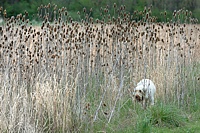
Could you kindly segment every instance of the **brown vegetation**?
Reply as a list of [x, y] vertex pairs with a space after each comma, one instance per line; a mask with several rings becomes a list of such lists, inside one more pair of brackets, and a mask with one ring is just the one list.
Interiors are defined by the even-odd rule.
[[161, 100], [165, 103], [173, 102], [179, 106], [187, 105], [189, 107], [191, 100], [191, 94], [195, 99], [196, 88], [199, 70], [196, 67], [199, 57], [200, 29], [199, 25], [191, 24], [180, 24], [179, 22], [159, 23], [155, 23], [153, 17], [149, 16], [147, 11], [145, 21], [136, 22], [130, 20], [128, 14], [124, 14], [122, 17], [109, 19], [106, 21], [98, 20], [94, 23], [91, 17], [85, 20], [80, 23], [70, 20], [66, 22], [62, 21], [64, 11], [60, 10], [60, 16], [58, 20], [50, 24], [46, 18], [40, 27], [29, 25], [28, 21], [21, 15], [8, 19], [0, 29], [0, 113], [0, 130], [12, 132], [18, 131], [23, 132], [76, 131], [83, 130], [83, 125], [86, 124], [84, 128], [87, 130], [93, 122], [103, 118], [109, 123], [115, 112], [119, 111], [125, 99], [130, 97], [129, 90], [133, 89], [138, 81], [143, 78], [148, 78], [152, 80], [157, 87], [157, 99]]

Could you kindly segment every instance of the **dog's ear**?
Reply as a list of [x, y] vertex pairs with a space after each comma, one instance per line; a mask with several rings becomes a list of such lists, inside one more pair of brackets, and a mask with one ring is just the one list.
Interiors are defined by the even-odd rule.
[[144, 90], [138, 90], [139, 93], [144, 94]]

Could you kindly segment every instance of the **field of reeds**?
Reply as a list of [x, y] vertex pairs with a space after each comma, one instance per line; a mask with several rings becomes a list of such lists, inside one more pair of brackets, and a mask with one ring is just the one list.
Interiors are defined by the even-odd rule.
[[[6, 18], [6, 12], [2, 12], [4, 19], [0, 27], [0, 132], [113, 132], [140, 132], [139, 130], [150, 132], [149, 124], [159, 127], [169, 127], [173, 126], [178, 127], [182, 125], [182, 118], [176, 120], [171, 119], [182, 117], [187, 121], [200, 119], [199, 113], [200, 97], [199, 93], [200, 77], [200, 63], [199, 59], [200, 55], [200, 25], [196, 24], [198, 21], [192, 17], [192, 13], [186, 10], [179, 10], [174, 12], [172, 21], [165, 18], [167, 12], [163, 12], [163, 22], [156, 22], [156, 16], [151, 16], [151, 7], [133, 13], [127, 13], [124, 6], [119, 7], [113, 6], [115, 15], [110, 17], [108, 8], [101, 8], [101, 12], [102, 19], [93, 20], [90, 16], [92, 10], [84, 9], [76, 14], [80, 17], [80, 22], [73, 21], [65, 8], [57, 9], [49, 5], [38, 7], [38, 16], [42, 21], [41, 25], [34, 25], [27, 19], [28, 13], [26, 12], [10, 18]], [[131, 94], [138, 81], [144, 78], [150, 78], [155, 84], [157, 89], [155, 106], [144, 111], [138, 104], [133, 102]], [[172, 115], [169, 119], [165, 119], [165, 115]]]

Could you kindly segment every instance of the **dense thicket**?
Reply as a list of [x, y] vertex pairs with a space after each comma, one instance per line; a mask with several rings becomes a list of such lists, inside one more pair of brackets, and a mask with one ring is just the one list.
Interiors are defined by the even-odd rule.
[[162, 21], [162, 14], [159, 13], [161, 12], [167, 11], [168, 18], [169, 17], [170, 17], [174, 10], [178, 10], [184, 8], [188, 10], [193, 12], [193, 17], [200, 19], [200, 16], [197, 14], [200, 14], [200, 0], [94, 0], [42, 0], [33, 0], [35, 1], [29, 0], [1, 0], [0, 2], [0, 6], [3, 7], [1, 12], [1, 16], [3, 16], [3, 12], [5, 8], [6, 9], [7, 17], [14, 16], [15, 16], [20, 13], [22, 13], [26, 10], [29, 14], [29, 19], [36, 19], [36, 17], [38, 12], [38, 8], [42, 3], [42, 5], [46, 5], [49, 3], [57, 5], [58, 8], [63, 7], [63, 6], [67, 8], [68, 12], [72, 18], [78, 20], [79, 18], [77, 14], [77, 11], [82, 11], [84, 7], [89, 11], [92, 7], [92, 10], [91, 17], [96, 18], [101, 18], [101, 8], [99, 7], [103, 7], [102, 9], [107, 6], [110, 12], [111, 16], [115, 13], [112, 8], [114, 2], [119, 8], [121, 5], [125, 5], [127, 11], [133, 14], [134, 14], [134, 11], [142, 11], [146, 5], [148, 7], [152, 5], [153, 7], [152, 14], [158, 17], [158, 21]]
[[[129, 132], [134, 133], [143, 132], [168, 132], [169, 130], [173, 132], [198, 132], [200, 119], [200, 53], [200, 25], [194, 24], [197, 20], [190, 17], [195, 17], [193, 12], [198, 8], [191, 9], [188, 7], [183, 8], [177, 1], [176, 6], [170, 6], [170, 2], [159, 2], [151, 1], [145, 2], [144, 0], [136, 1], [131, 0], [107, 1], [96, 0], [96, 4], [93, 0], [50, 1], [53, 4], [48, 4], [49, 1], [14, 1], [1, 2], [2, 3], [1, 14], [9, 18], [4, 21], [0, 18], [0, 133], [13, 133], [17, 132], [26, 133], [45, 133], [52, 132], [56, 133], [77, 132]], [[152, 79], [156, 86], [155, 106], [143, 110], [137, 102], [134, 102], [133, 92], [137, 82], [144, 78]], [[38, 25], [30, 25], [34, 22], [27, 19], [35, 19], [44, 21]], [[196, 7], [198, 3], [196, 0], [196, 4], [190, 4]], [[74, 20], [81, 20], [81, 22], [73, 21], [72, 16]], [[159, 23], [155, 22], [157, 16]], [[180, 3], [185, 4], [183, 0]], [[36, 14], [35, 18], [32, 14]], [[42, 3], [42, 6], [37, 6]]]

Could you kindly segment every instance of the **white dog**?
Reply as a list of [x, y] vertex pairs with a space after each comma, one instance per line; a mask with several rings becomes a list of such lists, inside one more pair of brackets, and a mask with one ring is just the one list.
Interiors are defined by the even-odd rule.
[[134, 90], [133, 95], [135, 100], [142, 103], [144, 108], [145, 109], [146, 109], [147, 103], [148, 101], [150, 105], [154, 105], [154, 97], [156, 90], [156, 88], [154, 84], [151, 80], [147, 79], [142, 79], [137, 85], [137, 86]]

